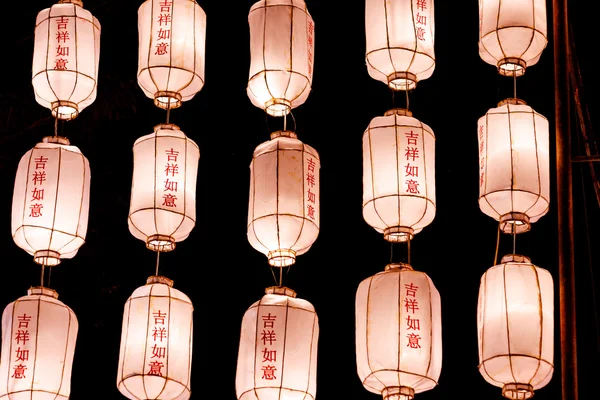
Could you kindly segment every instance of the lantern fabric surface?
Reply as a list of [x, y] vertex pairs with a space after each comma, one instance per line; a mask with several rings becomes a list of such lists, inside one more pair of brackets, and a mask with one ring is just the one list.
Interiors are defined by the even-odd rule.
[[155, 127], [155, 131], [136, 140], [133, 147], [133, 158], [134, 162], [130, 209], [128, 221], [129, 229], [133, 236], [144, 241], [150, 250], [164, 252], [173, 250], [176, 243], [187, 238], [195, 225], [196, 211], [195, 204], [197, 173], [200, 154], [198, 145], [186, 136], [175, 124], [160, 124]]
[[549, 127], [547, 119], [535, 111], [521, 100], [515, 99], [508, 99], [499, 103], [498, 107], [490, 109], [478, 122], [480, 176], [479, 181], [479, 205], [482, 212], [500, 222], [502, 231], [509, 233], [518, 233], [528, 231], [531, 225], [548, 212], [550, 195], [549, 158]]
[[499, 74], [507, 76], [520, 76], [524, 74], [527, 67], [534, 65], [538, 62], [547, 44], [547, 29], [546, 0], [523, 0], [515, 1], [487, 0], [479, 0], [479, 54], [483, 61], [498, 68]]
[[385, 239], [391, 242], [401, 242], [409, 240], [434, 220], [436, 209], [435, 176], [435, 135], [429, 126], [412, 117], [410, 111], [402, 109], [391, 109], [382, 117], [375, 117], [370, 123], [363, 135], [363, 219], [378, 232], [383, 233]]
[[15, 181], [12, 205], [11, 231], [14, 242], [21, 248], [34, 256], [34, 262], [48, 266], [58, 265], [63, 258], [73, 258], [85, 241], [88, 222], [90, 187], [90, 173], [89, 162], [77, 147], [69, 145], [68, 139], [61, 137], [45, 137], [42, 142], [37, 144], [22, 157], [18, 166]]
[[554, 319], [554, 293], [552, 276], [547, 270], [533, 265], [528, 257], [510, 254], [503, 257], [501, 263], [488, 269], [481, 278], [479, 293], [477, 322], [479, 351], [479, 370], [486, 381], [495, 386], [502, 387], [503, 395], [510, 399], [526, 399], [533, 396], [533, 391], [543, 387], [550, 381], [553, 373]]
[[283, 116], [304, 103], [310, 93], [313, 75], [314, 55], [314, 23], [303, 0], [260, 0], [251, 7], [248, 18], [250, 33], [250, 67], [247, 94], [252, 104], [266, 111], [267, 114], [274, 116]]
[[318, 236], [320, 220], [319, 179], [320, 160], [316, 150], [300, 141], [292, 131], [279, 131], [271, 134], [271, 140], [261, 144], [255, 149], [250, 167], [250, 187], [247, 238], [252, 247], [267, 256], [270, 265], [281, 267], [292, 265], [295, 261], [296, 257], [308, 251]]
[[147, 284], [136, 289], [125, 303], [117, 378], [117, 388], [126, 397], [132, 400], [160, 399], [165, 400], [187, 400], [190, 396], [193, 326], [193, 306], [187, 295], [172, 287], [173, 283], [170, 279], [160, 276], [152, 276], [147, 279]]
[[8, 305], [4, 310], [2, 318], [2, 346], [0, 366], [0, 399], [21, 400], [45, 400], [49, 399], [68, 400], [71, 389], [71, 373], [78, 329], [78, 321], [73, 311], [58, 299], [58, 294], [52, 289], [37, 287], [28, 289], [27, 296], [21, 297]]
[[273, 287], [267, 289], [265, 295], [251, 306], [243, 316], [236, 372], [236, 392], [238, 400], [314, 400], [316, 395], [317, 354], [319, 330], [318, 319], [314, 308], [308, 301], [297, 298], [295, 292], [285, 287]]
[[59, 0], [57, 4], [38, 13], [35, 26], [32, 74], [32, 81], [36, 101], [41, 105], [51, 110], [53, 116], [60, 119], [69, 120], [74, 118], [85, 108], [96, 100], [99, 62], [101, 29], [99, 21], [88, 11], [84, 9], [80, 0]]
[[436, 386], [440, 375], [442, 362], [441, 307], [440, 296], [432, 281], [425, 273], [416, 271], [406, 264], [395, 263], [387, 265], [384, 271], [378, 273], [362, 281], [359, 286], [356, 295], [356, 358], [358, 375], [364, 387], [370, 392], [381, 393], [384, 399], [394, 399], [409, 400], [417, 393], [429, 390]]
[[137, 82], [147, 97], [154, 99], [154, 103], [158, 108], [169, 109], [181, 106], [181, 102], [190, 100], [202, 89], [205, 79], [206, 14], [195, 0], [146, 0], [138, 10], [139, 56]]
[[368, 72], [371, 77], [386, 84], [393, 90], [410, 90], [416, 87], [417, 82], [428, 78], [432, 75], [435, 67], [434, 38], [435, 29], [434, 10], [434, 0], [366, 0], [365, 17], [366, 43], [366, 63]]

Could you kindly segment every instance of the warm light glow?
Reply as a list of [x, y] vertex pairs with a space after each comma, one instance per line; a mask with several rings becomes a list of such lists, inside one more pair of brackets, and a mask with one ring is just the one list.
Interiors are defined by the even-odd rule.
[[479, 53], [482, 59], [487, 63], [497, 67], [499, 74], [509, 76], [522, 76], [525, 72], [526, 68], [537, 63], [547, 43], [546, 0], [479, 0]]
[[76, 0], [60, 0], [57, 4], [43, 10], [37, 15], [35, 31], [32, 71], [32, 81], [36, 102], [52, 111], [52, 115], [60, 119], [69, 120], [74, 118], [85, 108], [94, 102], [96, 97], [100, 47], [100, 23], [90, 12], [82, 8], [81, 2]]
[[515, 99], [507, 99], [499, 104], [497, 108], [490, 109], [478, 122], [479, 158], [479, 181], [480, 189], [479, 205], [482, 212], [500, 222], [502, 230], [507, 233], [518, 233], [528, 231], [531, 225], [548, 212], [550, 195], [549, 156], [549, 127], [547, 119], [535, 111], [521, 100]]
[[247, 94], [253, 105], [263, 109], [271, 116], [283, 116], [306, 101], [311, 89], [314, 61], [314, 23], [307, 9], [305, 2], [301, 0], [260, 0], [251, 7], [248, 18], [250, 33], [250, 54], [251, 58]]
[[359, 286], [356, 295], [356, 358], [358, 375], [363, 385], [368, 391], [382, 395], [385, 400], [409, 400], [417, 393], [429, 390], [435, 387], [440, 376], [442, 361], [441, 312], [440, 296], [432, 281], [425, 273], [414, 271], [408, 264], [389, 264], [384, 271], [362, 281]]
[[133, 158], [134, 164], [130, 208], [128, 221], [129, 229], [133, 236], [144, 241], [149, 249], [163, 252], [173, 250], [176, 243], [187, 238], [195, 225], [196, 213], [195, 205], [197, 173], [200, 154], [198, 146], [174, 124], [160, 124], [155, 127], [155, 131], [138, 139], [133, 145]]
[[2, 344], [0, 364], [0, 399], [21, 400], [68, 400], [71, 389], [71, 373], [78, 329], [78, 321], [73, 311], [58, 299], [58, 294], [52, 289], [37, 287], [28, 289], [28, 294], [9, 304], [4, 310], [2, 318]]
[[250, 187], [247, 238], [253, 248], [267, 256], [271, 266], [283, 267], [291, 265], [295, 262], [296, 256], [308, 251], [319, 234], [320, 208], [319, 192], [320, 182], [319, 175], [320, 163], [319, 156], [315, 149], [302, 143], [292, 131], [278, 131], [271, 135], [272, 139], [259, 145], [255, 150], [250, 167]]
[[160, 276], [152, 276], [147, 280], [147, 284], [136, 289], [125, 303], [121, 339], [117, 378], [117, 388], [126, 397], [132, 400], [187, 400], [190, 396], [193, 326], [193, 306], [187, 295], [172, 287], [173, 283], [170, 279]]
[[90, 170], [88, 160], [77, 147], [71, 146], [66, 138], [58, 137], [45, 137], [42, 143], [38, 143], [21, 158], [17, 170], [13, 194], [11, 227], [13, 239], [18, 246], [33, 256], [35, 262], [48, 266], [58, 265], [62, 258], [73, 258], [85, 241], [88, 221], [90, 188]]
[[434, 7], [434, 0], [366, 0], [365, 28], [366, 34], [366, 62], [369, 75], [373, 78], [386, 84], [393, 90], [407, 90], [414, 89], [418, 81], [429, 78], [433, 73], [435, 66], [434, 39], [435, 34]]
[[296, 297], [295, 291], [284, 287], [267, 288], [265, 295], [251, 306], [243, 316], [237, 364], [236, 381], [237, 400], [314, 400], [316, 394], [317, 354], [319, 330], [318, 319], [313, 306], [307, 301]]
[[187, 101], [193, 98], [204, 86], [205, 64], [206, 15], [202, 8], [193, 0], [170, 0], [166, 2], [159, 0], [146, 0], [140, 7], [138, 11], [139, 52], [138, 69], [138, 84], [148, 98], [152, 98], [157, 108], [170, 109], [179, 107], [183, 101]]
[[490, 384], [503, 388], [503, 396], [516, 400], [531, 398], [533, 391], [545, 386], [551, 379], [553, 372], [554, 320], [554, 296], [552, 276], [548, 271], [533, 265], [527, 257], [516, 255], [503, 256], [502, 264], [491, 267], [482, 277], [479, 293], [478, 314], [479, 371]]
[[385, 239], [391, 242], [401, 242], [409, 240], [434, 220], [436, 209], [435, 184], [435, 137], [430, 127], [413, 118], [409, 111], [401, 109], [392, 109], [382, 117], [373, 118], [363, 136], [363, 219], [378, 232], [383, 233]]

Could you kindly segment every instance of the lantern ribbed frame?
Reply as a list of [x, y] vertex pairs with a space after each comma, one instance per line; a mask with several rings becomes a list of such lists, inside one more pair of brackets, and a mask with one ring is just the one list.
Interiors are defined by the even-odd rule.
[[428, 78], [433, 74], [435, 67], [435, 60], [434, 43], [435, 37], [434, 0], [423, 2], [424, 6], [420, 6], [419, 2], [399, 0], [366, 0], [365, 19], [366, 43], [366, 62], [368, 73], [373, 79], [383, 82], [393, 90], [411, 90], [415, 88], [418, 82]]
[[[5, 307], [2, 318], [2, 347], [0, 365], [0, 399], [21, 400], [44, 400], [50, 397], [57, 400], [68, 400], [71, 388], [71, 374], [78, 329], [78, 321], [73, 311], [58, 299], [58, 295], [54, 290], [43, 287], [33, 287], [28, 290], [27, 295], [19, 298]], [[20, 361], [15, 359], [18, 354], [22, 356]], [[25, 358], [24, 351], [29, 352]]]
[[553, 375], [554, 339], [554, 293], [552, 276], [547, 270], [533, 265], [528, 257], [513, 254], [503, 256], [501, 263], [490, 268], [482, 275], [479, 293], [477, 323], [478, 331], [479, 371], [487, 382], [502, 389], [502, 396], [514, 400], [528, 399], [534, 395], [534, 391], [547, 385]]
[[498, 0], [479, 0], [479, 53], [482, 60], [489, 64], [497, 67], [499, 74], [506, 76], [521, 76], [525, 73], [526, 68], [536, 64], [539, 60], [548, 42], [547, 35], [547, 25], [546, 4], [545, 0], [529, 0], [505, 2]]
[[[36, 101], [41, 105], [51, 110], [53, 116], [58, 119], [69, 120], [76, 118], [80, 112], [95, 101], [97, 93], [101, 27], [99, 21], [88, 11], [84, 9], [81, 1], [71, 0], [60, 0], [57, 4], [38, 12], [34, 34], [34, 46], [32, 68], [32, 82]], [[57, 54], [61, 54], [59, 59]]]
[[303, 104], [310, 93], [313, 76], [314, 62], [314, 22], [303, 0], [260, 0], [251, 7], [248, 17], [250, 33], [250, 67], [247, 94], [252, 104], [264, 110], [267, 114], [277, 117], [287, 115], [293, 109]]
[[[146, 96], [153, 99], [156, 106], [163, 109], [173, 109], [181, 106], [182, 102], [190, 100], [203, 88], [205, 81], [206, 14], [195, 0], [170, 0], [168, 7], [162, 0], [147, 0], [138, 8], [138, 28], [139, 40], [137, 80], [140, 87]], [[169, 33], [168, 37], [164, 37], [163, 28], [167, 28]]]

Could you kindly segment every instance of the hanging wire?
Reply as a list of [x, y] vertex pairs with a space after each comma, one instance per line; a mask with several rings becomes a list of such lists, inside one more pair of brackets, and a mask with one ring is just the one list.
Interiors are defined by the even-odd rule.
[[155, 276], [159, 276], [159, 264], [160, 252], [161, 254], [160, 250], [155, 253], [157, 253], [156, 262], [155, 272]]
[[394, 251], [394, 242], [390, 242], [390, 263], [391, 265], [394, 261], [393, 259]]
[[58, 117], [58, 113], [55, 117], [54, 130], [54, 137], [56, 138], [58, 135], [58, 122], [59, 118]]
[[498, 226], [497, 237], [495, 253], [493, 263], [492, 265], [496, 265], [497, 263], [498, 256], [499, 250], [500, 240], [501, 232], [500, 223], [499, 221]]
[[170, 109], [171, 111], [170, 104], [171, 100], [170, 97], [168, 103], [169, 101], [168, 107], [166, 111], [166, 124], [169, 124], [170, 118]]
[[44, 262], [41, 266], [40, 287], [44, 287], [44, 280], [45, 268], [45, 264]]
[[407, 246], [407, 262], [410, 266], [411, 264], [411, 234], [408, 235]]
[[512, 229], [513, 227], [512, 237], [513, 241], [512, 248], [512, 254], [516, 254], [516, 228], [514, 224], [513, 223]]
[[409, 110], [409, 93], [408, 89], [406, 91], [405, 89], [405, 94], [406, 96], [405, 95], [406, 105], [406, 110]]
[[514, 99], [517, 99], [517, 77], [516, 72], [513, 76], [513, 93]]

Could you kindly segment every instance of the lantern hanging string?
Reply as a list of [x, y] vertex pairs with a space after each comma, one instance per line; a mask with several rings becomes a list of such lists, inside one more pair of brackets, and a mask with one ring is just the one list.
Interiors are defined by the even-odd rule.
[[514, 225], [513, 224], [512, 240], [513, 238], [512, 250], [512, 254], [516, 254], [516, 229]]
[[41, 266], [40, 284], [41, 287], [44, 287], [44, 277], [45, 267], [45, 263], [42, 263]]
[[155, 272], [155, 276], [158, 276], [159, 274], [159, 264], [160, 250], [159, 250], [155, 253], [157, 253], [156, 263]]
[[411, 262], [411, 236], [409, 233], [407, 241], [407, 262], [410, 266]]
[[169, 104], [166, 111], [166, 124], [169, 124], [170, 116], [170, 103], [171, 99], [169, 97]]
[[501, 232], [500, 221], [498, 224], [497, 237], [495, 253], [493, 263], [492, 265], [496, 265], [498, 257], [499, 247]]
[[55, 117], [54, 130], [54, 137], [56, 138], [58, 135], [58, 113]]
[[406, 106], [406, 110], [409, 110], [409, 95], [408, 90], [409, 89], [405, 90], [405, 94]]
[[516, 84], [517, 80], [517, 76], [515, 73], [513, 76], [513, 95], [516, 100], [517, 98], [517, 86]]

